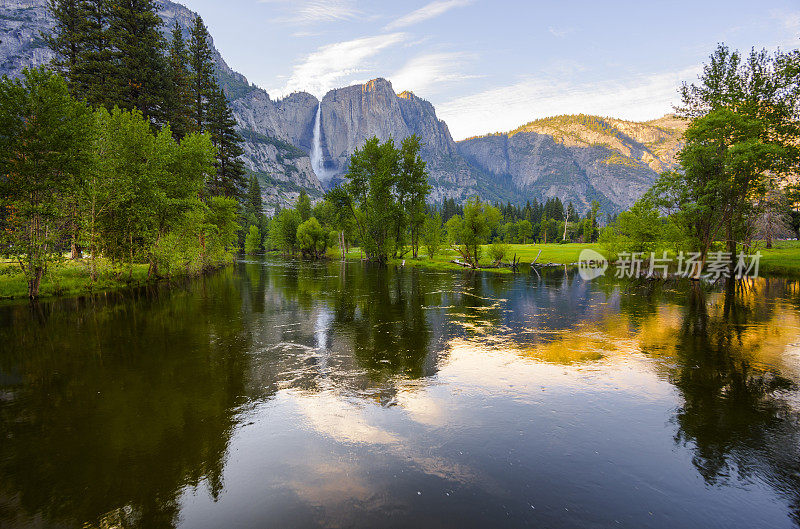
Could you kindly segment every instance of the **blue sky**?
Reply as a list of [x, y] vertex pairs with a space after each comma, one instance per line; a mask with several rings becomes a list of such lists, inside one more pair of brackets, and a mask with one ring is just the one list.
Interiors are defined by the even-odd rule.
[[800, 0], [754, 1], [638, 1], [634, 2], [584, 1], [421, 0], [400, 2], [343, 0], [186, 0], [181, 3], [202, 15], [227, 63], [276, 98], [301, 89], [319, 97], [331, 89], [382, 77], [390, 79], [396, 91], [409, 90], [433, 103], [456, 139], [489, 132], [506, 131], [534, 119], [557, 114], [588, 113], [638, 120], [653, 119], [671, 111], [680, 82], [694, 80], [702, 65], [719, 41], [744, 51], [752, 47], [792, 49], [800, 46]]

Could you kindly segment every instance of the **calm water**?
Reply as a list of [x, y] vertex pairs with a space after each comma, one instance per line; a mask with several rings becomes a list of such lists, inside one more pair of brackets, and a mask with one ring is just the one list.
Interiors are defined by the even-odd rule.
[[194, 528], [329, 527], [798, 527], [800, 513], [800, 283], [764, 279], [737, 290], [704, 293], [684, 284], [659, 288], [584, 281], [559, 269], [538, 278], [371, 268], [358, 263], [310, 265], [271, 260], [247, 263], [190, 284], [86, 300], [0, 307], [0, 527]]

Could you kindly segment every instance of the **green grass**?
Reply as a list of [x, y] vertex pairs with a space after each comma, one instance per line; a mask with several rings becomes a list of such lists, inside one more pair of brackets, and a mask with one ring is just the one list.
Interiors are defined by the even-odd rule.
[[[537, 264], [570, 264], [577, 263], [581, 251], [588, 248], [600, 251], [599, 244], [576, 244], [509, 244], [507, 258], [503, 261], [510, 261], [516, 255], [523, 265], [530, 265], [541, 251]], [[464, 268], [449, 261], [456, 259], [463, 260], [457, 251], [450, 249], [444, 249], [431, 260], [424, 252], [424, 248], [420, 248], [420, 255], [418, 259], [411, 258], [409, 252], [405, 257], [406, 266], [415, 266], [443, 270], [460, 270]], [[482, 250], [482, 258], [479, 263], [482, 268], [501, 273], [510, 273], [508, 268], [491, 268], [491, 263], [488, 257], [488, 245], [483, 245]], [[361, 256], [359, 248], [351, 248], [347, 255], [347, 259], [359, 259]], [[341, 255], [337, 250], [335, 254], [331, 252], [330, 257], [335, 258]], [[392, 260], [393, 265], [401, 263], [404, 259]]]
[[[130, 278], [127, 268], [115, 269], [107, 262], [100, 262], [98, 279], [92, 283], [89, 273], [87, 260], [73, 261], [68, 260], [50, 268], [43, 278], [40, 293], [40, 298], [68, 297], [121, 289], [147, 283], [148, 264], [135, 264]], [[600, 245], [574, 243], [570, 244], [509, 244], [506, 262], [516, 254], [525, 268], [542, 252], [536, 264], [547, 264], [570, 265], [576, 263], [582, 250], [591, 249], [602, 252]], [[800, 241], [779, 241], [770, 249], [761, 249], [760, 271], [762, 275], [800, 277]], [[16, 262], [0, 259], [0, 300], [27, 299], [27, 283]], [[432, 261], [423, 252], [418, 259], [412, 259], [409, 252], [405, 258], [406, 266], [414, 266], [437, 270], [463, 270], [463, 267], [450, 262], [461, 257], [455, 250], [443, 249]], [[482, 246], [481, 268], [498, 273], [511, 273], [508, 268], [492, 268], [488, 258], [488, 245]], [[351, 248], [347, 255], [348, 259], [358, 260], [361, 256], [359, 248]], [[337, 247], [328, 251], [329, 259], [339, 259], [341, 255]], [[393, 260], [391, 264], [400, 264], [403, 260]]]
[[774, 244], [773, 249], [761, 249], [762, 257], [760, 263], [760, 272], [767, 275], [774, 276], [800, 276], [800, 241], [779, 241]]
[[[589, 249], [605, 253], [599, 244], [569, 243], [571, 244], [508, 244], [508, 253], [505, 261], [509, 261], [515, 254], [526, 268], [542, 251], [536, 264], [544, 265], [548, 264], [569, 265], [577, 263], [582, 250]], [[800, 276], [800, 241], [781, 241], [776, 243], [772, 249], [761, 249], [760, 274], [772, 276]], [[462, 260], [455, 250], [444, 249], [431, 261], [425, 253], [422, 247], [419, 259], [412, 259], [408, 253], [405, 258], [406, 266], [416, 266], [441, 270], [453, 270], [464, 268], [449, 261], [456, 259]], [[480, 265], [488, 270], [500, 273], [510, 273], [508, 268], [489, 268], [491, 264], [488, 258], [488, 245], [483, 245]], [[348, 259], [360, 259], [360, 249], [352, 248], [347, 255]], [[330, 254], [330, 258], [339, 258], [338, 249]], [[402, 260], [392, 260], [393, 264], [401, 264]]]
[[[112, 269], [107, 263], [102, 263], [99, 267], [99, 275], [96, 281], [91, 281], [87, 260], [69, 261], [51, 266], [47, 273], [43, 277], [40, 289], [40, 298], [69, 297], [114, 290], [145, 284], [147, 280], [148, 264], [134, 264], [131, 277], [129, 277], [127, 268], [116, 270]], [[0, 300], [27, 299], [27, 284], [25, 276], [21, 272], [18, 264], [8, 260], [0, 260]]]

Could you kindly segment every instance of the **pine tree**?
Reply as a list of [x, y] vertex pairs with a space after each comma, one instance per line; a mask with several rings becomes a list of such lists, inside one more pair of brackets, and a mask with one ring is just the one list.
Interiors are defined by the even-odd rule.
[[211, 136], [212, 142], [216, 149], [216, 162], [217, 174], [209, 189], [211, 195], [223, 195], [227, 197], [240, 197], [245, 189], [245, 167], [241, 157], [243, 150], [240, 145], [241, 138], [235, 129], [236, 123], [233, 114], [221, 89], [216, 88], [210, 93], [208, 109], [208, 125], [207, 129]]
[[195, 130], [200, 131], [205, 130], [206, 122], [206, 116], [210, 100], [210, 96], [216, 89], [216, 83], [214, 75], [213, 60], [210, 45], [210, 37], [207, 29], [203, 22], [202, 18], [198, 16], [194, 21], [191, 31], [189, 43], [189, 66], [191, 67], [190, 90], [193, 106], [192, 116], [194, 123]]
[[54, 69], [64, 77], [71, 93], [75, 94], [77, 86], [76, 72], [78, 64], [82, 60], [84, 51], [87, 20], [83, 0], [48, 0], [48, 9], [55, 22], [54, 27], [51, 34], [45, 36], [49, 46], [55, 55], [53, 62]]
[[112, 45], [108, 29], [110, 9], [107, 0], [83, 0], [82, 4], [85, 21], [83, 40], [83, 56], [76, 66], [75, 76], [77, 86], [75, 96], [96, 107], [103, 106], [111, 109], [115, 103], [115, 95], [111, 85], [114, 70]]
[[164, 103], [166, 91], [166, 67], [163, 53], [165, 46], [164, 39], [160, 32], [162, 21], [158, 14], [158, 8], [153, 0], [110, 0], [111, 14], [109, 29], [110, 40], [114, 47], [114, 69], [112, 83], [118, 105], [122, 108], [139, 110], [153, 123], [161, 123], [165, 121]]
[[244, 202], [244, 208], [247, 216], [252, 215], [258, 218], [262, 215], [263, 209], [263, 203], [260, 184], [256, 176], [252, 175], [250, 178], [248, 188]]
[[181, 139], [194, 129], [192, 118], [192, 98], [190, 90], [190, 74], [188, 68], [189, 56], [182, 33], [182, 29], [177, 21], [172, 31], [172, 36], [169, 48], [168, 62], [169, 68], [169, 88], [166, 93], [165, 110], [166, 119], [169, 123], [173, 134], [177, 139]]

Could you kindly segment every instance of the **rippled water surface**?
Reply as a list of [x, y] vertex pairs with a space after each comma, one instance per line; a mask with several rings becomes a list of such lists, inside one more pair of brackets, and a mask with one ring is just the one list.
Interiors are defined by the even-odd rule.
[[587, 282], [558, 268], [543, 275], [504, 276], [371, 267], [357, 263], [300, 264], [271, 259], [238, 263], [236, 267], [188, 284], [84, 300], [0, 307], [0, 527], [248, 528], [275, 527], [798, 527], [800, 518], [800, 285], [794, 281], [773, 279], [705, 292], [690, 284], [645, 285]]

